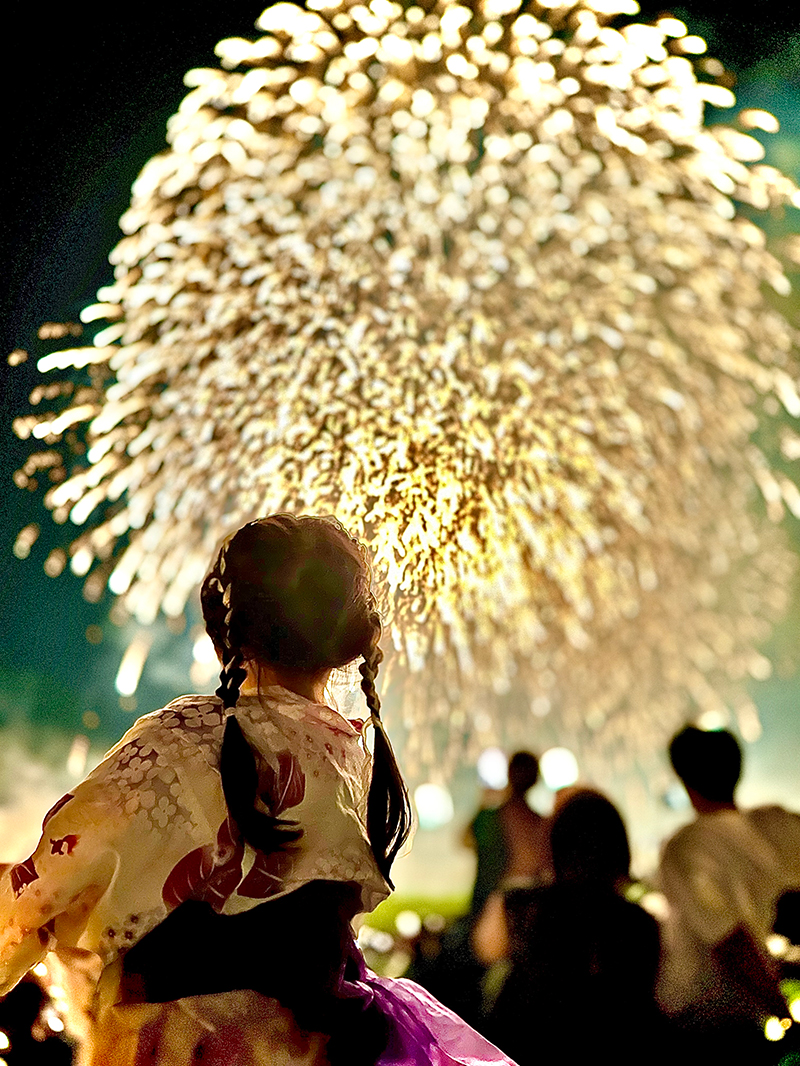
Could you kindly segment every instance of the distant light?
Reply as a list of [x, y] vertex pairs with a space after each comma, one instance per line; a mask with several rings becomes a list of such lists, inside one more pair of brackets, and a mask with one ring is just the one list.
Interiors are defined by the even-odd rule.
[[697, 725], [701, 730], [708, 731], [718, 731], [724, 729], [728, 723], [727, 716], [722, 712], [715, 709], [703, 711], [697, 718]]
[[668, 919], [670, 911], [669, 905], [666, 897], [661, 892], [653, 891], [649, 891], [644, 893], [638, 901], [640, 906], [659, 921], [663, 922]]
[[[786, 937], [779, 934], [772, 934], [766, 938], [766, 945], [767, 949], [771, 955], [777, 958], [785, 956], [790, 946], [790, 941]], [[794, 1001], [800, 1003], [800, 1001]]]
[[6, 1032], [0, 1030], [0, 1050], [4, 1051], [10, 1049], [10, 1041], [8, 1036]]
[[398, 913], [395, 919], [395, 926], [399, 934], [406, 939], [412, 939], [420, 934], [422, 927], [422, 921], [420, 915], [416, 912], [412, 910], [405, 910]]
[[32, 969], [33, 974], [38, 977], [43, 978], [47, 976], [48, 972], [47, 967], [44, 962], [37, 963]]
[[682, 51], [689, 54], [701, 54], [705, 52], [707, 47], [706, 42], [700, 37], [696, 35], [690, 35], [679, 39], [676, 43], [678, 48]]
[[125, 652], [119, 667], [115, 682], [116, 689], [121, 696], [132, 696], [136, 691], [153, 638], [147, 633], [139, 633], [132, 640]]
[[195, 641], [193, 647], [193, 657], [196, 662], [206, 665], [216, 665], [218, 661], [212, 640], [207, 633], [202, 633]]
[[772, 133], [778, 132], [780, 128], [779, 120], [769, 112], [761, 109], [745, 109], [739, 113], [738, 118], [740, 123], [746, 128], [757, 128]]
[[679, 784], [675, 784], [668, 789], [663, 795], [663, 801], [666, 807], [672, 810], [678, 811], [687, 809], [690, 803], [688, 796], [683, 786]]
[[670, 17], [666, 17], [658, 20], [656, 24], [659, 29], [663, 31], [666, 35], [673, 37], [682, 37], [687, 34], [687, 28], [686, 24], [677, 18]]
[[781, 1019], [771, 1015], [766, 1021], [764, 1025], [764, 1034], [767, 1040], [774, 1042], [781, 1040], [785, 1035], [786, 1029]]
[[795, 1022], [800, 1022], [800, 997], [792, 999], [789, 1003], [789, 1011], [792, 1018]]
[[446, 925], [446, 920], [441, 914], [435, 913], [431, 913], [424, 918], [423, 925], [426, 931], [433, 933], [439, 933], [443, 931]]
[[433, 783], [426, 783], [417, 787], [414, 792], [414, 800], [418, 815], [420, 828], [430, 830], [439, 828], [451, 821], [454, 815], [454, 808], [452, 798], [448, 790], [443, 786]]
[[53, 1009], [46, 1011], [44, 1016], [48, 1028], [53, 1032], [59, 1033], [64, 1031], [65, 1025], [63, 1021]]
[[546, 750], [542, 755], [540, 761], [540, 771], [545, 784], [554, 791], [573, 784], [578, 780], [579, 770], [576, 757], [570, 750], [562, 747], [557, 747]]
[[508, 764], [506, 756], [501, 749], [495, 747], [485, 749], [477, 759], [477, 770], [479, 778], [486, 787], [496, 790], [503, 790], [508, 785]]
[[394, 945], [394, 938], [388, 933], [365, 925], [359, 930], [358, 939], [359, 947], [371, 949], [381, 954], [391, 951]]
[[88, 757], [90, 746], [89, 739], [83, 735], [76, 735], [73, 740], [67, 759], [67, 771], [70, 776], [74, 778], [78, 778], [84, 773]]

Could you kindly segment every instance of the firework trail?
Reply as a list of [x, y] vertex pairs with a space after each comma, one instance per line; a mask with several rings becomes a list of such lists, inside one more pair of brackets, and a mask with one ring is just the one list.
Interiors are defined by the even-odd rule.
[[[786, 295], [789, 285], [759, 228], [736, 212], [735, 201], [763, 210], [800, 200], [790, 179], [758, 162], [762, 147], [739, 128], [703, 125], [704, 104], [733, 105], [718, 62], [692, 60], [704, 47], [677, 19], [626, 25], [630, 0], [586, 0], [554, 6], [511, 0], [403, 4], [312, 0], [313, 12], [280, 2], [262, 14], [257, 40], [227, 39], [216, 47], [223, 68], [190, 71], [189, 92], [168, 125], [169, 150], [149, 161], [138, 179], [114, 252], [115, 281], [82, 318], [110, 320], [89, 346], [44, 357], [42, 371], [88, 367], [91, 378], [52, 411], [18, 418], [15, 430], [49, 445], [17, 475], [21, 483], [49, 466], [57, 482], [45, 498], [56, 519], [86, 526], [69, 549], [70, 564], [96, 599], [106, 583], [142, 623], [182, 612], [221, 533], [272, 510], [332, 512], [371, 544], [392, 614], [391, 639], [412, 687], [402, 709], [422, 760], [432, 760], [437, 721], [469, 735], [471, 714], [525, 692], [524, 715], [553, 712], [596, 745], [651, 745], [689, 711], [735, 707], [745, 732], [759, 728], [741, 682], [770, 668], [756, 648], [784, 607], [792, 560], [775, 525], [785, 505], [800, 514], [800, 493], [751, 442], [755, 427], [781, 407], [798, 416], [796, 337], [763, 295], [765, 284]], [[55, 443], [75, 429], [86, 438], [87, 456], [67, 473]], [[750, 112], [750, 125], [774, 126], [771, 115]], [[46, 564], [55, 574], [67, 558], [57, 551]], [[41, 387], [35, 400], [56, 396], [58, 385]]]

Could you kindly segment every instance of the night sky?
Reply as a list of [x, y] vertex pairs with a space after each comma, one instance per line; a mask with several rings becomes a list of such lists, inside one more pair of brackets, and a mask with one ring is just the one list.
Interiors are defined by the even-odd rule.
[[[223, 36], [255, 36], [253, 24], [264, 4], [247, 0], [225, 4], [205, 1], [188, 4], [138, 3], [97, 15], [92, 4], [38, 5], [15, 2], [6, 5], [6, 53], [0, 74], [5, 105], [5, 164], [0, 181], [0, 232], [4, 267], [0, 306], [2, 349], [0, 406], [0, 722], [24, 731], [33, 745], [44, 735], [89, 732], [99, 747], [115, 741], [135, 717], [120, 707], [113, 681], [121, 653], [134, 630], [109, 624], [110, 595], [94, 606], [83, 601], [80, 581], [67, 572], [55, 581], [44, 576], [41, 564], [52, 546], [69, 544], [71, 528], [54, 526], [41, 503], [41, 494], [16, 490], [10, 477], [30, 449], [11, 434], [11, 418], [25, 412], [28, 393], [37, 378], [35, 355], [66, 344], [42, 347], [35, 334], [42, 321], [76, 321], [80, 311], [112, 277], [106, 257], [119, 238], [117, 220], [128, 205], [131, 184], [148, 158], [165, 147], [165, 124], [186, 92], [181, 77], [190, 67], [219, 65], [212, 49]], [[707, 0], [669, 9], [709, 42], [709, 52], [739, 76], [739, 104], [773, 109], [783, 121], [782, 140], [775, 139], [772, 160], [800, 178], [800, 15], [795, 1], [755, 6], [737, 17], [738, 6]], [[191, 640], [158, 624], [156, 653], [147, 667], [139, 693], [138, 713], [150, 710], [190, 687]], [[800, 690], [796, 677], [788, 676], [755, 689], [767, 726], [760, 757], [765, 766], [784, 745], [784, 726], [800, 717], [793, 709]], [[33, 521], [41, 523], [43, 534], [26, 561], [15, 560], [11, 548], [19, 528]], [[4, 357], [15, 348], [30, 349], [33, 359], [9, 369]], [[103, 640], [93, 645], [85, 636], [89, 626], [100, 627]], [[644, 8], [644, 18], [666, 13], [660, 4]], [[782, 635], [783, 644], [794, 642], [791, 628]], [[800, 738], [800, 724], [790, 732]]]

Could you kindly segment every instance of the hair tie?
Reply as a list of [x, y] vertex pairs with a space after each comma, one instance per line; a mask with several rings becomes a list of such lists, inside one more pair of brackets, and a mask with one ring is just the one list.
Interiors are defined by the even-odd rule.
[[367, 726], [373, 725], [373, 728], [380, 729], [383, 733], [385, 730], [384, 723], [378, 715], [371, 713], [365, 724]]

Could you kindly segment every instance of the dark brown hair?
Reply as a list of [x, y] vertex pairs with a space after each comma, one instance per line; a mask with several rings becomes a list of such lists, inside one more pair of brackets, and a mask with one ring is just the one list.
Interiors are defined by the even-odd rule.
[[[218, 694], [227, 708], [235, 708], [248, 661], [310, 674], [341, 667], [361, 658], [361, 684], [375, 729], [372, 772], [367, 811], [367, 833], [378, 866], [389, 884], [392, 863], [409, 834], [411, 823], [409, 798], [380, 716], [380, 701], [374, 684], [383, 655], [380, 647], [381, 623], [370, 584], [370, 569], [364, 549], [334, 518], [275, 514], [243, 526], [224, 543], [201, 587], [201, 603], [207, 630], [223, 661]], [[273, 850], [297, 839], [301, 831], [256, 809], [257, 776], [255, 762], [233, 714], [227, 720], [221, 760], [223, 790], [230, 811], [247, 841], [263, 850]]]

